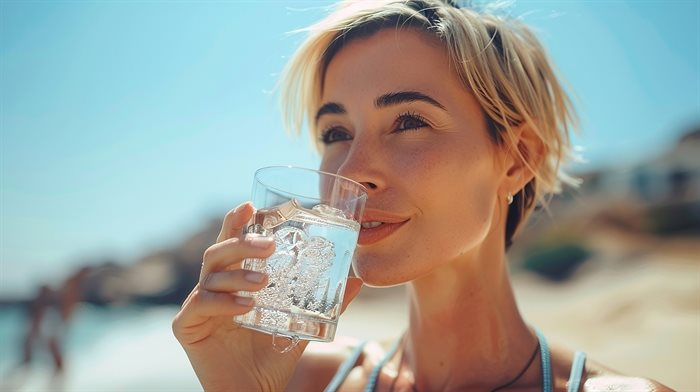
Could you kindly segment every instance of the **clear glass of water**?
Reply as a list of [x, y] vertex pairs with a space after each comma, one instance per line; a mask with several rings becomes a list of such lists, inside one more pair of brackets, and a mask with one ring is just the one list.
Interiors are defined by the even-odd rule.
[[257, 209], [247, 228], [246, 232], [273, 236], [276, 244], [275, 253], [266, 259], [245, 259], [242, 268], [266, 273], [269, 277], [268, 286], [257, 292], [241, 293], [255, 298], [255, 305], [252, 310], [244, 315], [234, 317], [235, 322], [245, 327], [270, 334], [275, 338], [284, 336], [293, 342], [284, 349], [289, 351], [300, 339], [328, 342], [333, 340], [342, 303], [345, 286], [357, 240], [363, 211], [367, 196], [366, 189], [360, 184], [342, 176], [315, 170], [286, 166], [261, 168], [255, 174], [251, 200]]

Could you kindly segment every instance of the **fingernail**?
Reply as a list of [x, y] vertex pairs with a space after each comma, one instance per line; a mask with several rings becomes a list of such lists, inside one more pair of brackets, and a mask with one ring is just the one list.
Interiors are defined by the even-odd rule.
[[264, 236], [249, 236], [246, 238], [248, 242], [249, 240], [250, 245], [254, 247], [261, 248], [266, 248], [270, 246], [274, 240], [270, 237]]
[[244, 279], [250, 282], [255, 283], [259, 283], [263, 281], [265, 277], [265, 275], [261, 273], [252, 271], [245, 274]]
[[237, 296], [235, 299], [235, 302], [240, 305], [245, 306], [250, 306], [253, 302], [253, 298]]
[[235, 208], [235, 212], [239, 212], [245, 208], [247, 207], [247, 205], [251, 204], [250, 200], [239, 205]]

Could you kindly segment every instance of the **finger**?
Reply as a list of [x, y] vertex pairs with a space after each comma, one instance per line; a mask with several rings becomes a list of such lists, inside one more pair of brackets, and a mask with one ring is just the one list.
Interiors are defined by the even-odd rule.
[[201, 287], [208, 291], [217, 292], [229, 293], [237, 291], [257, 291], [265, 287], [268, 279], [267, 275], [263, 273], [238, 269], [229, 271], [213, 272], [207, 275], [203, 280]]
[[341, 315], [353, 299], [357, 297], [363, 285], [362, 279], [355, 277], [349, 277], [346, 284], [346, 287], [341, 308]]
[[254, 304], [254, 298], [246, 297], [228, 293], [218, 293], [200, 289], [191, 302], [196, 309], [195, 313], [206, 317], [219, 316], [227, 316], [243, 314], [249, 311]]
[[251, 219], [254, 209], [250, 202], [246, 202], [231, 210], [225, 215], [220, 232], [217, 238], [217, 243], [239, 235], [249, 220]]
[[254, 300], [250, 298], [228, 293], [218, 293], [202, 289], [200, 286], [196, 286], [183, 305], [182, 309], [176, 316], [173, 322], [173, 330], [177, 333], [189, 327], [199, 325], [204, 322], [213, 317], [225, 316], [229, 317], [244, 314], [251, 310], [254, 304]]
[[200, 274], [200, 282], [210, 273], [216, 271], [221, 271], [228, 269], [237, 268], [244, 258], [266, 258], [273, 254], [275, 248], [273, 238], [254, 234], [248, 234], [242, 238], [231, 238], [211, 246], [204, 252], [202, 267]]

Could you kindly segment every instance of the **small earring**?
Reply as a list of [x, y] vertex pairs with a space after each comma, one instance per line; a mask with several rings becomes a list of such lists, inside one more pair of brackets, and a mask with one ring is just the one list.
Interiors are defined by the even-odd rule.
[[507, 194], [506, 200], [507, 198], [507, 204], [510, 205], [512, 204], [513, 200], [513, 196], [509, 191]]

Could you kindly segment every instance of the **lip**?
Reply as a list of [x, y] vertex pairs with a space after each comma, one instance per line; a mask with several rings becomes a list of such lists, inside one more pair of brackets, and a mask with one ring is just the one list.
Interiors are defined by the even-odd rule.
[[374, 228], [361, 228], [358, 239], [358, 246], [367, 246], [379, 242], [392, 234], [411, 219], [400, 217], [378, 210], [366, 210], [363, 215], [362, 222], [382, 222], [383, 224]]

